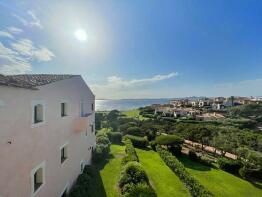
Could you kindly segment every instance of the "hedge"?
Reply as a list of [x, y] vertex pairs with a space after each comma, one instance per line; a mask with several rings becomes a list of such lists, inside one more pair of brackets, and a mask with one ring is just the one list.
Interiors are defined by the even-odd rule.
[[208, 197], [215, 196], [203, 186], [192, 176], [186, 170], [183, 164], [174, 156], [168, 151], [164, 149], [159, 146], [157, 146], [157, 152], [158, 152], [160, 156], [169, 168], [175, 172], [175, 173], [185, 185], [188, 189], [193, 197]]
[[108, 132], [107, 135], [111, 143], [120, 144], [122, 140], [122, 134], [119, 132]]
[[78, 176], [76, 183], [70, 193], [70, 197], [84, 197], [82, 196], [88, 197], [92, 197], [93, 195], [91, 191], [92, 186], [93, 182], [92, 179], [94, 178], [95, 174], [93, 167], [89, 166], [85, 166], [83, 173]]
[[127, 135], [124, 137], [130, 139], [132, 143], [135, 147], [146, 148], [148, 144], [148, 141], [146, 137], [142, 137], [130, 135]]
[[136, 152], [130, 139], [127, 139], [125, 142], [126, 147], [125, 150], [126, 154], [122, 161], [122, 164], [125, 164], [131, 161], [135, 161], [139, 162], [139, 160]]
[[162, 145], [172, 146], [175, 145], [181, 145], [183, 143], [183, 139], [175, 135], [159, 135], [161, 136], [157, 136], [155, 141], [156, 141], [157, 144]]
[[125, 143], [126, 145], [126, 150], [125, 148], [126, 155], [123, 159], [122, 161], [123, 169], [121, 172], [120, 180], [119, 181], [119, 185], [121, 192], [122, 195], [126, 197], [131, 197], [135, 196], [142, 197], [156, 197], [156, 193], [155, 192], [151, 186], [147, 175], [145, 171], [142, 167], [141, 164], [138, 163], [139, 161], [136, 151], [130, 139], [126, 139]]
[[238, 173], [239, 169], [242, 167], [242, 163], [238, 160], [233, 160], [225, 158], [222, 158], [222, 157], [218, 159], [217, 162], [219, 166], [219, 168], [223, 170], [231, 173], [236, 173], [234, 174]]

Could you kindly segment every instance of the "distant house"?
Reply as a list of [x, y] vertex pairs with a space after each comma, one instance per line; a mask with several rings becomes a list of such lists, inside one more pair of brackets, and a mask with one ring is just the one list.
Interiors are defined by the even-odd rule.
[[200, 121], [204, 121], [217, 120], [222, 119], [225, 117], [221, 114], [217, 113], [207, 113], [200, 115], [196, 115], [196, 120]]
[[66, 196], [80, 173], [82, 173], [85, 165], [90, 164], [92, 155], [92, 150], [95, 146], [95, 115], [94, 113], [95, 97], [80, 75], [18, 75], [8, 76], [0, 75], [0, 164], [0, 196], [7, 197], [55, 197]]

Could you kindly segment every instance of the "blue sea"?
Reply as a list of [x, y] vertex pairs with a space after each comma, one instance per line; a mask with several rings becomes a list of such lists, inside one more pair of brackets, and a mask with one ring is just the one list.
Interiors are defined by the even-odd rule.
[[170, 99], [121, 99], [119, 100], [96, 100], [96, 111], [109, 111], [115, 109], [122, 111], [139, 108], [140, 107], [142, 107], [154, 104], [165, 104], [169, 103]]

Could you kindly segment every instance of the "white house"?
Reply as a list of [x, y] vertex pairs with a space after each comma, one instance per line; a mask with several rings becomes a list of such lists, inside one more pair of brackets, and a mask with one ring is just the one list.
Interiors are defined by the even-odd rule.
[[20, 75], [8, 76], [0, 75], [0, 197], [56, 197], [65, 196], [71, 188], [80, 173], [82, 172], [85, 165], [91, 163], [92, 151], [95, 145], [95, 136], [94, 125], [95, 117], [94, 113], [95, 97], [80, 75]]

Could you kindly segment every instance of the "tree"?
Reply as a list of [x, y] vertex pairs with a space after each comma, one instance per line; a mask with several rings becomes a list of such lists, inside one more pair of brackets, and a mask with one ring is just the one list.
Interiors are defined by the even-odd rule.
[[116, 121], [120, 116], [120, 112], [117, 110], [114, 110], [110, 111], [107, 115], [107, 119], [110, 123], [112, 121]]

